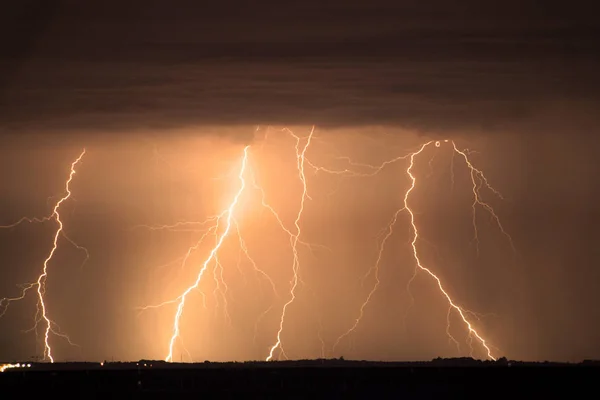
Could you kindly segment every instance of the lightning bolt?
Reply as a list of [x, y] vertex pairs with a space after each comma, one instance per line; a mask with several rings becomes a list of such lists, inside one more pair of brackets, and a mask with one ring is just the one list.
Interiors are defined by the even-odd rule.
[[[403, 206], [396, 211], [385, 229], [385, 234], [379, 245], [375, 263], [367, 272], [363, 280], [372, 275], [374, 276], [374, 283], [360, 307], [358, 315], [348, 330], [338, 337], [333, 346], [333, 352], [338, 347], [341, 341], [356, 330], [364, 316], [365, 310], [380, 285], [379, 272], [382, 257], [386, 244], [392, 235], [400, 213], [406, 211], [409, 216], [412, 235], [411, 246], [415, 267], [414, 273], [408, 283], [407, 289], [410, 296], [410, 285], [419, 271], [425, 272], [436, 284], [439, 290], [448, 303], [447, 326], [446, 332], [450, 340], [458, 346], [458, 341], [450, 334], [450, 316], [453, 311], [459, 315], [469, 334], [469, 339], [475, 338], [485, 350], [488, 358], [495, 360], [489, 344], [473, 326], [467, 315], [477, 315], [471, 311], [458, 306], [444, 287], [440, 279], [433, 271], [422, 264], [417, 247], [417, 243], [420, 239], [414, 213], [409, 204], [410, 195], [416, 186], [417, 180], [413, 173], [415, 158], [421, 154], [427, 147], [433, 144], [437, 147], [441, 145], [440, 141], [428, 141], [420, 146], [417, 150], [406, 155], [397, 157], [377, 165], [364, 164], [354, 162], [347, 157], [338, 157], [354, 167], [367, 168], [369, 172], [361, 172], [350, 169], [334, 169], [321, 167], [307, 161], [308, 165], [316, 172], [338, 175], [345, 177], [371, 177], [376, 175], [387, 166], [402, 160], [409, 160], [409, 164], [405, 172], [409, 177], [411, 184], [404, 194]], [[454, 141], [452, 141], [453, 155], [451, 167], [451, 174], [452, 184], [454, 184], [454, 155], [458, 155], [463, 158], [470, 172], [473, 193], [472, 216], [474, 235], [478, 254], [478, 234], [476, 222], [476, 211], [478, 205], [489, 213], [502, 233], [507, 237], [512, 249], [516, 251], [511, 237], [505, 230], [498, 216], [490, 204], [482, 200], [481, 188], [485, 187], [497, 196], [503, 200], [502, 194], [491, 186], [482, 171], [474, 167], [468, 156], [469, 150], [459, 150]], [[430, 159], [429, 167], [433, 166]], [[445, 144], [450, 140], [444, 140]], [[411, 306], [413, 300], [411, 294]]]
[[240, 187], [228, 208], [218, 216], [217, 223], [217, 228], [221, 219], [225, 218], [225, 229], [218, 237], [215, 245], [204, 262], [198, 274], [196, 281], [183, 292], [178, 298], [178, 303], [173, 325], [173, 331], [169, 345], [169, 352], [165, 360], [169, 362], [173, 360], [173, 354], [175, 343], [180, 334], [180, 321], [184, 308], [186, 299], [190, 292], [198, 287], [207, 268], [211, 261], [214, 261], [217, 256], [217, 253], [231, 229], [234, 221], [233, 214], [236, 206], [246, 186], [246, 182], [244, 178], [244, 174], [247, 166], [249, 146], [244, 147], [244, 153], [238, 178], [240, 182]]
[[[190, 286], [177, 298], [155, 305], [141, 307], [137, 308], [142, 311], [161, 307], [170, 304], [178, 304], [173, 325], [171, 338], [169, 344], [169, 352], [165, 361], [172, 361], [174, 348], [177, 340], [180, 336], [180, 323], [187, 297], [191, 291], [197, 290], [202, 294], [204, 307], [206, 309], [206, 300], [204, 292], [200, 291], [199, 287], [203, 277], [210, 264], [213, 263], [212, 273], [215, 286], [213, 293], [217, 299], [219, 291], [225, 304], [225, 316], [228, 322], [231, 323], [227, 309], [227, 301], [226, 294], [228, 287], [223, 276], [223, 266], [219, 260], [218, 253], [226, 238], [234, 231], [237, 236], [240, 249], [240, 255], [243, 254], [251, 264], [254, 271], [264, 277], [269, 283], [275, 295], [277, 296], [275, 285], [270, 276], [259, 267], [250, 254], [244, 239], [240, 231], [240, 227], [233, 214], [234, 210], [240, 199], [247, 185], [244, 175], [248, 167], [249, 159], [249, 145], [244, 150], [241, 167], [238, 174], [238, 179], [240, 183], [240, 187], [228, 208], [218, 215], [209, 217], [205, 220], [200, 222], [192, 221], [182, 221], [169, 225], [137, 225], [132, 229], [141, 228], [155, 230], [204, 232], [194, 245], [190, 247], [184, 256], [165, 265], [170, 265], [177, 261], [181, 261], [182, 268], [186, 265], [190, 256], [195, 252], [209, 235], [214, 236], [216, 243], [203, 263], [198, 274], [195, 282]], [[224, 231], [218, 235], [219, 228], [224, 218], [226, 222]], [[262, 190], [254, 180], [254, 186], [258, 189]], [[238, 269], [240, 269], [239, 263], [242, 259], [238, 259]], [[269, 307], [263, 314], [267, 313], [271, 307]], [[209, 223], [213, 224], [206, 228]]]
[[52, 259], [58, 247], [58, 241], [60, 236], [62, 236], [77, 248], [85, 251], [88, 259], [89, 255], [86, 249], [78, 245], [65, 235], [63, 223], [59, 211], [62, 204], [71, 197], [70, 185], [76, 172], [76, 168], [87, 151], [83, 149], [79, 156], [72, 162], [70, 170], [69, 176], [65, 183], [65, 194], [56, 202], [50, 215], [43, 218], [29, 218], [25, 217], [13, 224], [0, 227], [1, 228], [12, 228], [24, 222], [45, 222], [53, 219], [57, 222], [58, 226], [53, 239], [53, 246], [43, 263], [42, 271], [36, 282], [22, 285], [22, 291], [20, 296], [12, 298], [5, 298], [0, 300], [0, 304], [5, 306], [0, 316], [4, 315], [9, 303], [23, 299], [30, 289], [37, 288], [38, 300], [38, 311], [35, 319], [36, 323], [34, 329], [40, 321], [44, 321], [46, 326], [44, 332], [44, 359], [48, 358], [52, 364], [54, 360], [52, 353], [52, 348], [50, 344], [50, 333], [65, 338], [70, 344], [74, 345], [69, 338], [59, 330], [58, 325], [48, 317], [47, 306], [44, 297], [46, 290], [46, 283], [48, 276], [49, 263]]
[[[427, 142], [416, 152], [412, 153], [410, 157], [410, 164], [406, 171], [411, 180], [411, 185], [405, 193], [404, 200], [404, 209], [408, 211], [413, 232], [413, 237], [411, 244], [416, 265], [419, 269], [427, 273], [430, 277], [434, 279], [439, 289], [443, 294], [452, 309], [456, 310], [469, 331], [469, 336], [474, 335], [485, 349], [489, 358], [493, 360], [496, 360], [491, 351], [484, 338], [475, 330], [470, 322], [467, 318], [463, 309], [456, 304], [446, 290], [445, 290], [439, 277], [426, 267], [422, 265], [416, 245], [419, 238], [418, 228], [415, 223], [415, 218], [414, 213], [409, 206], [408, 201], [410, 194], [416, 186], [416, 178], [412, 173], [412, 169], [414, 165], [414, 158], [433, 142]], [[453, 341], [454, 339], [450, 334], [450, 337]]]
[[[239, 204], [241, 196], [248, 186], [245, 178], [248, 168], [250, 154], [248, 145], [244, 150], [241, 166], [238, 175], [240, 186], [229, 207], [220, 214], [209, 218], [201, 222], [183, 221], [170, 225], [153, 226], [139, 225], [133, 228], [141, 227], [153, 230], [163, 229], [171, 231], [203, 231], [204, 233], [194, 246], [190, 247], [182, 260], [182, 267], [186, 264], [192, 253], [198, 249], [200, 245], [208, 235], [213, 235], [215, 239], [215, 244], [202, 265], [194, 283], [190, 286], [177, 298], [155, 305], [140, 307], [141, 310], [161, 307], [168, 304], [178, 304], [173, 325], [171, 338], [169, 344], [169, 352], [165, 361], [172, 361], [174, 348], [178, 338], [180, 339], [180, 323], [187, 297], [194, 290], [198, 290], [203, 277], [209, 265], [213, 264], [212, 273], [215, 284], [214, 296], [218, 296], [219, 291], [225, 306], [225, 317], [231, 322], [227, 309], [227, 296], [228, 286], [224, 279], [223, 272], [224, 268], [219, 259], [219, 252], [226, 238], [233, 234], [237, 235], [240, 251], [249, 261], [255, 273], [262, 276], [267, 280], [276, 297], [277, 293], [274, 283], [268, 274], [259, 267], [250, 254], [243, 236], [240, 231], [240, 227], [234, 215], [235, 208]], [[272, 212], [281, 226], [285, 229], [278, 215], [265, 201], [264, 192], [253, 177], [253, 186], [263, 193], [263, 205]], [[219, 226], [226, 225], [219, 235]], [[209, 222], [213, 223], [208, 229], [204, 228]], [[262, 315], [268, 313], [272, 307], [269, 307]]]
[[296, 144], [297, 166], [303, 190], [301, 198], [299, 210], [294, 223], [296, 230], [291, 239], [291, 243], [293, 255], [293, 260], [292, 265], [293, 275], [290, 292], [290, 298], [283, 306], [279, 325], [279, 329], [276, 336], [276, 342], [271, 348], [266, 361], [272, 360], [274, 356], [274, 352], [279, 348], [281, 353], [285, 355], [282, 345], [281, 335], [282, 335], [287, 308], [296, 300], [296, 290], [300, 281], [299, 276], [299, 266], [300, 266], [297, 246], [298, 246], [301, 229], [299, 223], [303, 213], [305, 202], [308, 197], [305, 170], [305, 155], [307, 150], [310, 145], [314, 132], [314, 125], [304, 145], [300, 151], [301, 138], [288, 131], [296, 138]]

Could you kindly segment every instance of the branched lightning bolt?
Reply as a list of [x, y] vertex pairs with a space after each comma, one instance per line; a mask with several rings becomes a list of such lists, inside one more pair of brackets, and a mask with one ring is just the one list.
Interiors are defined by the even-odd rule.
[[[436, 147], [440, 147], [440, 141], [428, 141], [420, 146], [418, 150], [407, 155], [394, 158], [377, 165], [357, 163], [346, 157], [337, 157], [347, 161], [349, 165], [368, 169], [370, 172], [359, 172], [349, 169], [336, 170], [317, 166], [307, 160], [307, 164], [317, 172], [321, 172], [348, 177], [368, 177], [376, 175], [385, 167], [398, 161], [407, 159], [410, 161], [406, 173], [410, 179], [411, 184], [404, 195], [403, 206], [394, 213], [393, 217], [385, 230], [385, 234], [379, 245], [376, 261], [367, 273], [363, 279], [373, 274], [375, 282], [361, 306], [357, 317], [350, 328], [337, 338], [333, 346], [333, 352], [343, 339], [355, 331], [363, 317], [365, 309], [380, 285], [379, 274], [379, 269], [385, 245], [393, 233], [393, 229], [401, 212], [407, 211], [410, 217], [412, 235], [411, 246], [416, 264], [414, 273], [408, 283], [407, 289], [410, 295], [410, 285], [416, 276], [418, 271], [423, 271], [436, 281], [438, 288], [449, 303], [447, 318], [447, 327], [446, 332], [452, 342], [459, 346], [458, 341], [450, 334], [450, 316], [453, 310], [457, 312], [468, 330], [470, 341], [474, 336], [486, 351], [489, 358], [494, 359], [490, 347], [485, 340], [473, 327], [467, 316], [476, 314], [457, 305], [444, 288], [440, 279], [430, 269], [423, 266], [420, 260], [416, 244], [420, 240], [413, 210], [409, 206], [408, 200], [416, 184], [416, 179], [412, 172], [415, 158], [423, 152], [425, 148], [434, 143]], [[474, 200], [472, 205], [473, 211], [473, 223], [476, 244], [478, 242], [478, 235], [475, 216], [477, 204], [491, 215], [502, 233], [507, 237], [513, 250], [515, 249], [511, 237], [504, 229], [499, 218], [490, 205], [481, 199], [480, 189], [483, 185], [503, 200], [502, 194], [491, 186], [482, 171], [474, 167], [468, 156], [468, 150], [462, 151], [457, 148], [453, 140], [453, 155], [451, 167], [451, 173], [452, 185], [454, 181], [454, 154], [462, 156], [470, 172]]]
[[485, 209], [492, 217], [502, 233], [508, 240], [513, 251], [516, 251], [511, 237], [504, 229], [499, 218], [490, 205], [482, 200], [481, 201], [480, 189], [482, 184], [500, 198], [504, 199], [501, 193], [491, 186], [482, 171], [474, 167], [468, 156], [468, 151], [462, 151], [457, 148], [455, 142], [452, 140], [453, 149], [455, 153], [463, 157], [470, 171], [470, 176], [472, 183], [472, 190], [474, 198], [472, 205], [472, 217], [474, 233], [474, 239], [476, 243], [476, 250], [479, 255], [479, 240], [476, 222], [476, 206], [478, 205]]
[[[244, 174], [247, 166], [249, 146], [245, 146], [240, 171], [238, 176], [240, 183], [240, 187], [229, 207], [218, 216], [217, 223], [217, 228], [221, 219], [225, 218], [225, 229], [218, 237], [215, 245], [204, 262], [198, 274], [196, 281], [183, 292], [176, 300], [178, 303], [173, 325], [173, 331], [169, 345], [169, 352], [165, 360], [169, 362], [173, 360], [173, 354], [175, 343], [180, 334], [180, 321], [185, 304], [186, 299], [190, 292], [198, 287], [209, 264], [216, 259], [218, 250], [220, 249], [225, 239], [228, 235], [234, 223], [233, 213], [238, 202], [246, 186], [246, 182], [244, 178]], [[189, 255], [192, 249], [187, 253]]]
[[86, 261], [89, 256], [88, 250], [78, 245], [65, 235], [63, 223], [60, 216], [59, 210], [62, 203], [71, 197], [70, 185], [76, 172], [76, 167], [87, 151], [83, 149], [79, 156], [72, 162], [68, 179], [65, 184], [65, 194], [55, 203], [51, 215], [43, 218], [22, 218], [14, 224], [0, 227], [3, 228], [9, 228], [14, 227], [23, 222], [44, 222], [53, 219], [57, 222], [58, 226], [53, 239], [53, 246], [43, 263], [43, 269], [36, 282], [23, 285], [21, 295], [13, 298], [5, 298], [0, 300], [0, 306], [4, 307], [0, 316], [4, 315], [7, 306], [11, 302], [23, 299], [29, 290], [36, 287], [38, 296], [38, 311], [35, 318], [36, 324], [34, 328], [37, 327], [37, 323], [43, 320], [46, 326], [44, 333], [44, 358], [49, 359], [53, 364], [54, 360], [52, 353], [52, 349], [49, 342], [49, 337], [51, 333], [64, 338], [71, 344], [73, 344], [69, 338], [59, 330], [54, 328], [59, 326], [48, 317], [47, 306], [44, 299], [48, 274], [48, 265], [57, 250], [59, 237], [62, 236], [77, 248], [85, 251], [86, 255]]
[[282, 354], [285, 354], [282, 345], [281, 335], [282, 335], [287, 308], [296, 300], [296, 289], [299, 283], [299, 259], [297, 247], [299, 242], [299, 237], [301, 233], [301, 229], [299, 223], [303, 213], [305, 202], [308, 197], [306, 179], [304, 167], [305, 165], [305, 154], [311, 142], [312, 137], [314, 133], [314, 127], [313, 127], [302, 149], [300, 151], [300, 137], [294, 135], [290, 132], [296, 139], [296, 145], [297, 165], [300, 179], [303, 189], [298, 213], [294, 223], [296, 230], [291, 239], [291, 243], [293, 255], [293, 261], [292, 265], [293, 275], [290, 292], [290, 299], [284, 304], [281, 315], [279, 327], [276, 338], [276, 343], [270, 348], [269, 356], [265, 359], [269, 361], [273, 359], [275, 350], [279, 348]]
[[[473, 327], [465, 315], [465, 310], [455, 304], [454, 302], [443, 286], [440, 279], [429, 269], [423, 266], [419, 257], [416, 245], [419, 238], [418, 228], [415, 223], [415, 217], [413, 212], [408, 203], [409, 196], [415, 187], [416, 179], [412, 173], [412, 169], [414, 165], [414, 158], [422, 152], [431, 142], [427, 142], [416, 152], [412, 153], [410, 157], [410, 164], [406, 171], [411, 180], [411, 187], [405, 192], [404, 201], [404, 208], [408, 211], [413, 232], [413, 237], [411, 244], [416, 265], [419, 269], [425, 272], [436, 281], [438, 287], [452, 308], [457, 311], [469, 331], [469, 336], [474, 335], [485, 349], [489, 358], [495, 360], [486, 341]], [[450, 335], [451, 340], [455, 339]]]
[[45, 320], [46, 326], [44, 337], [44, 346], [45, 344], [44, 356], [48, 358], [51, 362], [54, 362], [52, 351], [49, 341], [49, 336], [52, 329], [52, 325], [55, 324], [47, 315], [47, 308], [44, 301], [45, 285], [48, 274], [48, 263], [52, 258], [58, 246], [58, 239], [63, 230], [63, 224], [60, 218], [59, 209], [62, 203], [68, 199], [71, 195], [70, 184], [76, 172], [75, 168], [85, 154], [85, 148], [77, 159], [71, 164], [71, 168], [68, 180], [66, 181], [65, 188], [66, 195], [61, 198], [56, 204], [53, 210], [53, 214], [59, 226], [54, 236], [53, 246], [43, 265], [43, 271], [37, 281], [37, 289], [39, 301], [41, 308], [41, 317]]

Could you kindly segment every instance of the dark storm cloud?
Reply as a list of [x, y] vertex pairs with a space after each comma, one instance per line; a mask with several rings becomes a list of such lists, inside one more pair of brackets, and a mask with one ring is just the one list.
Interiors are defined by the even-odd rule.
[[325, 126], [389, 124], [428, 130], [472, 130], [499, 131], [518, 128], [538, 132], [557, 131], [556, 122], [544, 123], [547, 115], [558, 121], [569, 120], [569, 125], [597, 126], [591, 111], [598, 105], [599, 32], [586, 8], [572, 6], [566, 9], [548, 1], [538, 7], [532, 2], [435, 4], [412, 2], [373, 2], [360, 6], [331, 2], [302, 2], [292, 5], [270, 2], [200, 6], [194, 2], [99, 2], [95, 5], [71, 1], [33, 1], [13, 3], [4, 14], [2, 45], [5, 49], [0, 90], [0, 117], [3, 132], [17, 132], [158, 130], [199, 125], [272, 124], [314, 124]]

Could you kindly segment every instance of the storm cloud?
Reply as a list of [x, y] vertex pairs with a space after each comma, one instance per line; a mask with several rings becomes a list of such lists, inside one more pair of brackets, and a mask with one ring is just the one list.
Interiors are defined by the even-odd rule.
[[4, 15], [1, 44], [5, 48], [0, 81], [0, 117], [2, 133], [78, 132], [127, 133], [139, 131], [166, 131], [196, 126], [253, 125], [316, 125], [324, 127], [387, 125], [433, 132], [514, 132], [545, 133], [571, 129], [585, 131], [599, 126], [593, 111], [598, 106], [600, 33], [584, 7], [563, 8], [546, 1], [542, 7], [529, 2], [476, 3], [463, 1], [462, 5], [376, 2], [354, 7], [336, 2], [304, 2], [292, 6], [270, 1], [259, 5], [234, 4], [201, 6], [193, 2], [98, 2], [95, 7], [71, 1], [13, 2]]

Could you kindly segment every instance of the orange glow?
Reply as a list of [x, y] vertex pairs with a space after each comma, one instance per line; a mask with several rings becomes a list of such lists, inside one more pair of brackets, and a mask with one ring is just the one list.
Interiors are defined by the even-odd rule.
[[[148, 149], [124, 150], [123, 165], [131, 165], [131, 171], [115, 165], [110, 191], [94, 183], [107, 173], [102, 170], [95, 179], [85, 179], [87, 197], [79, 207], [102, 205], [116, 199], [127, 206], [110, 208], [120, 226], [110, 220], [101, 232], [131, 232], [116, 251], [104, 260], [92, 259], [98, 269], [122, 286], [110, 286], [102, 328], [115, 325], [113, 337], [105, 339], [111, 350], [84, 348], [97, 360], [115, 356], [131, 359], [161, 358], [168, 362], [186, 361], [271, 360], [340, 356], [347, 358], [376, 359], [408, 359], [426, 354], [461, 354], [463, 341], [479, 358], [499, 358], [503, 330], [490, 326], [466, 307], [475, 307], [470, 288], [450, 258], [466, 256], [465, 269], [478, 262], [480, 229], [482, 256], [488, 256], [487, 231], [477, 213], [489, 214], [492, 230], [515, 251], [512, 239], [488, 197], [505, 198], [493, 187], [469, 149], [459, 148], [453, 140], [424, 140], [418, 135], [407, 152], [403, 139], [384, 147], [377, 141], [354, 143], [333, 133], [331, 142], [314, 127], [307, 130], [267, 128], [251, 145], [234, 140], [208, 136], [195, 138], [198, 148], [179, 149], [168, 155], [172, 137], [164, 141], [165, 158], [155, 143], [153, 156], [160, 157], [159, 174], [148, 170]], [[64, 202], [70, 198], [72, 181], [86, 150], [72, 163], [65, 194], [53, 205], [52, 214], [42, 218], [25, 218], [0, 228], [13, 228], [20, 224], [57, 221], [53, 244], [36, 281], [22, 285], [20, 295], [0, 299], [0, 318], [11, 303], [23, 299], [33, 287], [38, 292], [36, 326], [44, 326], [44, 357], [52, 363], [62, 351], [51, 335], [66, 337], [53, 320], [60, 321], [73, 336], [83, 336], [62, 320], [71, 311], [46, 295], [47, 277], [62, 256], [63, 238], [87, 253], [64, 234]], [[414, 349], [397, 331], [415, 303], [420, 310], [411, 315], [412, 329], [421, 331]], [[436, 195], [449, 192], [449, 184], [440, 185], [436, 179], [451, 179], [454, 191], [455, 168], [457, 189], [449, 199]], [[451, 161], [450, 169], [433, 174], [439, 164]], [[396, 354], [379, 337], [388, 334]], [[118, 348], [132, 337], [138, 335], [128, 348]], [[144, 321], [134, 318], [135, 310], [143, 311]], [[125, 311], [118, 318], [111, 313], [116, 309]], [[96, 156], [93, 160], [101, 166], [106, 163]], [[433, 245], [436, 254], [424, 247]]]
[[[190, 286], [177, 298], [155, 305], [140, 307], [140, 311], [158, 308], [171, 304], [177, 304], [176, 312], [166, 361], [173, 361], [173, 354], [175, 345], [181, 333], [180, 326], [181, 318], [187, 297], [192, 290], [200, 290], [199, 286], [206, 271], [211, 263], [213, 264], [212, 275], [215, 284], [213, 294], [223, 300], [226, 318], [231, 323], [227, 310], [227, 297], [228, 285], [224, 277], [224, 267], [219, 258], [219, 253], [228, 237], [235, 231], [240, 251], [249, 262], [255, 272], [266, 280], [275, 296], [280, 298], [275, 284], [269, 275], [262, 269], [258, 265], [250, 255], [246, 242], [240, 231], [240, 227], [235, 216], [236, 211], [242, 213], [238, 209], [241, 199], [246, 189], [250, 186], [260, 193], [260, 205], [273, 216], [281, 230], [287, 234], [292, 252], [292, 271], [293, 275], [289, 292], [290, 298], [282, 307], [275, 344], [271, 346], [267, 360], [271, 360], [277, 348], [285, 356], [281, 338], [288, 309], [296, 297], [296, 289], [300, 281], [298, 273], [299, 263], [298, 246], [302, 245], [311, 250], [319, 246], [300, 240], [300, 222], [305, 202], [308, 197], [304, 172], [304, 155], [311, 142], [314, 131], [314, 126], [306, 139], [305, 144], [301, 146], [302, 138], [296, 135], [290, 129], [284, 129], [296, 142], [297, 169], [304, 194], [301, 199], [300, 208], [294, 222], [295, 230], [292, 231], [286, 227], [277, 211], [267, 201], [267, 196], [264, 189], [258, 184], [254, 173], [250, 173], [251, 179], [245, 177], [250, 170], [250, 146], [245, 147], [240, 169], [237, 177], [240, 183], [239, 189], [227, 209], [216, 216], [210, 217], [202, 222], [184, 221], [169, 225], [152, 226], [146, 225], [140, 225], [136, 227], [154, 230], [160, 230], [179, 231], [183, 230], [198, 231], [198, 227], [203, 228], [204, 233], [194, 246], [190, 247], [183, 258], [182, 265], [185, 265], [192, 253], [196, 251], [207, 236], [211, 235], [215, 236], [216, 243], [203, 263], [194, 283]], [[267, 309], [262, 312], [255, 324], [255, 332], [261, 319], [273, 309], [274, 305], [270, 305]], [[222, 233], [218, 234], [220, 223], [225, 225]], [[206, 228], [209, 223], [213, 224]]]
[[[169, 352], [165, 360], [168, 361], [173, 361], [173, 351], [176, 341], [180, 334], [180, 321], [185, 304], [186, 298], [193, 289], [197, 288], [210, 262], [217, 259], [217, 253], [231, 229], [233, 222], [233, 213], [241, 195], [246, 186], [244, 175], [248, 159], [248, 154], [249, 146], [245, 147], [240, 170], [238, 177], [240, 181], [240, 187], [232, 202], [226, 210], [217, 217], [215, 229], [216, 231], [222, 218], [226, 219], [226, 226], [224, 231], [218, 238], [216, 244], [203, 264], [197, 277], [196, 281], [183, 292], [178, 299], [178, 304], [173, 325], [173, 333], [169, 343]], [[187, 260], [187, 257], [183, 262], [184, 264]], [[191, 247], [188, 256], [191, 252]]]

